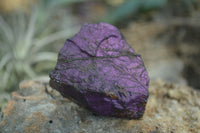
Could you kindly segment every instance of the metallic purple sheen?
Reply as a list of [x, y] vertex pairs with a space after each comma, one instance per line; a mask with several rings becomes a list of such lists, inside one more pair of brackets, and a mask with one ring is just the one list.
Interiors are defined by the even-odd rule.
[[59, 91], [63, 96], [72, 100], [78, 104], [86, 108], [99, 115], [119, 117], [134, 119], [138, 119], [142, 117], [144, 113], [147, 100], [149, 96], [148, 88], [149, 84], [149, 78], [143, 62], [141, 56], [135, 53], [135, 52], [125, 40], [117, 28], [109, 24], [103, 23], [97, 24], [84, 24], [79, 32], [74, 37], [67, 39], [65, 44], [60, 50], [56, 67], [50, 74], [50, 83], [51, 87]]

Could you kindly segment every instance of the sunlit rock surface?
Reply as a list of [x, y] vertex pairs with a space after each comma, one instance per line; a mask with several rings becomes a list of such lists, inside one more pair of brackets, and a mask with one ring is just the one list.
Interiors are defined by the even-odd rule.
[[200, 92], [187, 86], [182, 86], [174, 84], [168, 84], [162, 81], [150, 82], [149, 91], [150, 95], [144, 115], [141, 120], [131, 120], [111, 117], [95, 116], [95, 115], [67, 99], [62, 97], [57, 91], [48, 86], [48, 82], [39, 81], [25, 81], [20, 84], [20, 89], [16, 92], [12, 92], [11, 99], [0, 114], [0, 132], [4, 133], [21, 132], [30, 133], [28, 132], [53, 133], [95, 133], [93, 132], [100, 133], [133, 133], [142, 132], [146, 133], [161, 132], [167, 133], [172, 132], [178, 132], [185, 133], [192, 132], [197, 133], [200, 129]]

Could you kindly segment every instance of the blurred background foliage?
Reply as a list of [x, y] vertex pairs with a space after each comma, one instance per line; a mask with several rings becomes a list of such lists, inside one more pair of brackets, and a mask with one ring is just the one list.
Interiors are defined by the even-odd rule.
[[[20, 10], [0, 17], [0, 27], [1, 55], [0, 67], [1, 77], [1, 86], [3, 90], [12, 91], [17, 85], [20, 81], [26, 78], [32, 78], [36, 77], [39, 73], [41, 74], [47, 70], [51, 69], [53, 65], [50, 64], [51, 61], [54, 65], [58, 55], [51, 48], [47, 46], [63, 39], [72, 35], [76, 30], [74, 24], [75, 20], [71, 14], [62, 13], [61, 8], [58, 12], [54, 12], [56, 6], [60, 5], [63, 1], [56, 3], [53, 1], [41, 1], [41, 3], [35, 5], [28, 11], [24, 12]], [[68, 1], [68, 5], [79, 1], [76, 1]], [[56, 16], [59, 11], [61, 16]], [[55, 22], [51, 20], [56, 19]], [[66, 20], [67, 17], [70, 20]]]
[[200, 5], [198, 0], [13, 0], [1, 0], [0, 3], [0, 85], [0, 108], [9, 96], [9, 93], [17, 89], [19, 82], [25, 79], [31, 79], [39, 77], [43, 75], [48, 75], [49, 71], [55, 66], [58, 52], [64, 43], [66, 39], [74, 35], [79, 29], [81, 24], [85, 22], [91, 23], [104, 22], [110, 23], [120, 28], [126, 28], [131, 22], [150, 21], [161, 19], [166, 21], [170, 18], [179, 17], [200, 17], [199, 10]]

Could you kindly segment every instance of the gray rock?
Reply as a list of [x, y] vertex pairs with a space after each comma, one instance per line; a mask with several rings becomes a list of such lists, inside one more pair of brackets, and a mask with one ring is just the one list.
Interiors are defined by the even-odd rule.
[[12, 92], [11, 99], [0, 114], [0, 132], [7, 133], [17, 132], [18, 133], [27, 132], [36, 133], [34, 132], [43, 133], [109, 133], [132, 133], [143, 132], [147, 133], [160, 132], [198, 132], [200, 129], [200, 92], [189, 87], [172, 84], [167, 84], [161, 81], [153, 82], [150, 83], [150, 94], [145, 113], [142, 119], [138, 120], [132, 120], [109, 117], [95, 116], [88, 111], [67, 99], [62, 97], [58, 92], [49, 87], [48, 83], [46, 82], [34, 80], [35, 81], [25, 81], [20, 84], [20, 89], [16, 92]]

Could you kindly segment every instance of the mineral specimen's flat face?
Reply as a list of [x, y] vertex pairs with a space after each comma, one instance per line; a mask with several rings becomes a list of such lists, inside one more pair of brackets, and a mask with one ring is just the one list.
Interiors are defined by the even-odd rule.
[[64, 46], [60, 50], [56, 67], [50, 74], [50, 83], [51, 87], [59, 91], [63, 96], [72, 100], [78, 104], [87, 108], [93, 112], [100, 115], [139, 119], [142, 117], [144, 112], [146, 103], [149, 95], [148, 89], [149, 83], [149, 78], [143, 62], [140, 55], [136, 54], [135, 52], [125, 40], [118, 29], [111, 25], [104, 23], [100, 23], [98, 24], [85, 24], [75, 36], [67, 40]]

